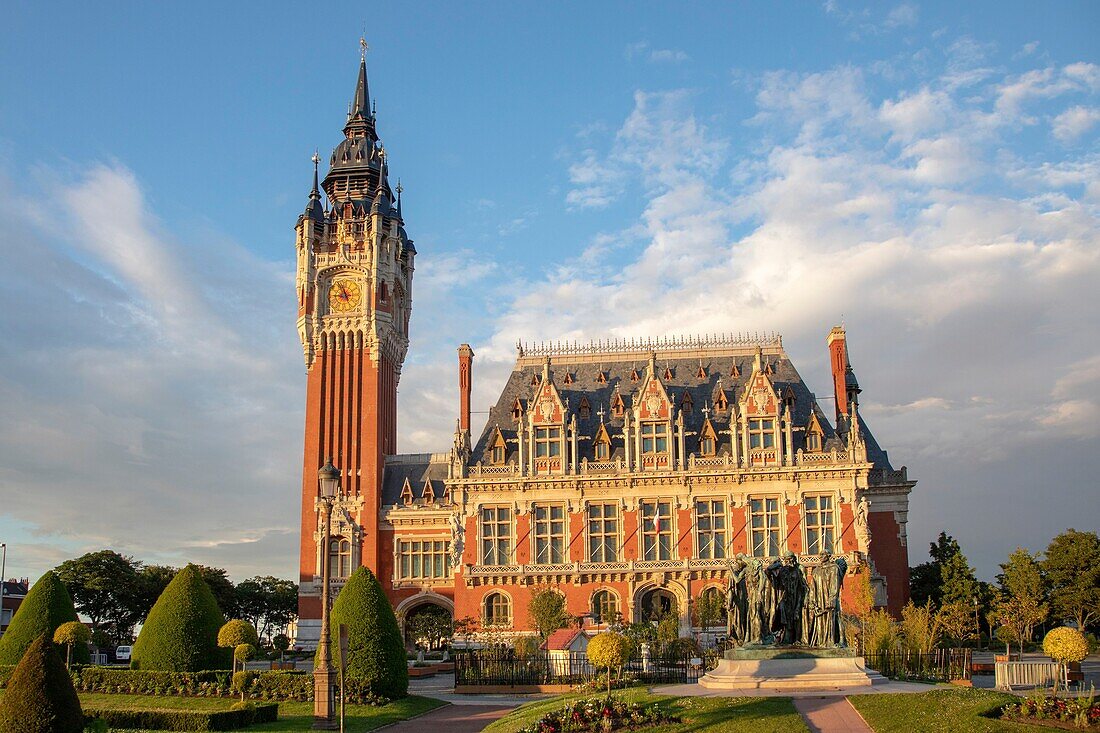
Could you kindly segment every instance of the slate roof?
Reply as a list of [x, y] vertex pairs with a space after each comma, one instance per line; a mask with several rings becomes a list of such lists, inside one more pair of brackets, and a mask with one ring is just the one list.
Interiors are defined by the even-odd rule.
[[[650, 350], [656, 354], [656, 372], [679, 413], [686, 392], [690, 394], [691, 410], [683, 410], [686, 453], [700, 454], [699, 434], [706, 418], [703, 408], [709, 406], [709, 418], [718, 436], [718, 455], [729, 453], [730, 421], [752, 375], [755, 348], [739, 346], [722, 349], [694, 350], [658, 348], [619, 353], [550, 356], [550, 376], [570, 414], [577, 416], [580, 455], [594, 461], [593, 441], [600, 424], [599, 409], [603, 408], [603, 420], [611, 438], [611, 459], [624, 456], [622, 433], [624, 418], [612, 416], [610, 406], [617, 388], [629, 412], [633, 395], [644, 383]], [[508, 447], [507, 461], [516, 460], [516, 425], [511, 412], [517, 397], [528, 411], [535, 388], [532, 383], [543, 374], [542, 360], [521, 355], [495, 405], [491, 408], [484, 431], [473, 448], [470, 463], [488, 463], [487, 444], [499, 427]], [[843, 449], [844, 443], [779, 343], [762, 346], [762, 363], [771, 367], [770, 379], [781, 400], [787, 395], [793, 396], [792, 422], [795, 427], [806, 426], [813, 409], [824, 432], [824, 450]], [[867, 440], [869, 459], [880, 468], [889, 467], [886, 456], [860, 419], [862, 433]], [[713, 408], [719, 387], [723, 390], [730, 406], [722, 412]], [[805, 432], [793, 431], [794, 451], [804, 448]], [[589, 417], [583, 417], [579, 408], [584, 397], [590, 405]], [[671, 379], [665, 379], [666, 369], [671, 370]], [[705, 376], [698, 376], [701, 366]]]
[[422, 504], [421, 497], [427, 480], [431, 481], [437, 504], [441, 502], [444, 491], [444, 481], [447, 477], [448, 469], [446, 454], [403, 454], [392, 456], [387, 456], [382, 485], [382, 498], [381, 502], [383, 506], [403, 504], [401, 493], [407, 479], [413, 492], [415, 503]]

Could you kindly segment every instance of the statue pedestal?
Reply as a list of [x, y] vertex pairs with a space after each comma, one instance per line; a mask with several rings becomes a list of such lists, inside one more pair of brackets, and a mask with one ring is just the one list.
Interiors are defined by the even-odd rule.
[[887, 682], [886, 678], [865, 667], [864, 659], [848, 649], [820, 649], [789, 647], [742, 647], [726, 651], [723, 659], [715, 669], [705, 674], [698, 683], [709, 689], [725, 690], [748, 689], [763, 689], [779, 691], [790, 691], [860, 687]]

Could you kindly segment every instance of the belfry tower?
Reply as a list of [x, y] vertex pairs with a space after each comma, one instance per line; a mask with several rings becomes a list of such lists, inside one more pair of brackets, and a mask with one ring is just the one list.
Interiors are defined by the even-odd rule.
[[[343, 133], [344, 137], [332, 153], [326, 177], [318, 184], [318, 156], [314, 154], [314, 181], [307, 205], [296, 224], [298, 327], [308, 374], [304, 441], [298, 642], [310, 647], [317, 642], [320, 625], [321, 568], [325, 552], [330, 559], [334, 590], [361, 564], [378, 572], [380, 559], [379, 512], [384, 455], [396, 453], [397, 387], [407, 348], [415, 249], [403, 228], [400, 185], [391, 190], [386, 152], [377, 134], [375, 113], [371, 108], [364, 55]], [[344, 498], [334, 507], [330, 547], [322, 547], [317, 474], [328, 457], [341, 472]]]

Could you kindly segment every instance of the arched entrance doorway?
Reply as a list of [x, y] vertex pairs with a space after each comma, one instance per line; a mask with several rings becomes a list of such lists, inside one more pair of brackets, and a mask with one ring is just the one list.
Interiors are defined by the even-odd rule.
[[405, 612], [403, 627], [406, 648], [420, 648], [428, 651], [440, 648], [453, 634], [453, 621], [451, 608], [426, 600]]
[[679, 605], [675, 593], [665, 588], [654, 588], [644, 592], [639, 598], [635, 611], [635, 616], [637, 621], [655, 622], [668, 616], [679, 617]]

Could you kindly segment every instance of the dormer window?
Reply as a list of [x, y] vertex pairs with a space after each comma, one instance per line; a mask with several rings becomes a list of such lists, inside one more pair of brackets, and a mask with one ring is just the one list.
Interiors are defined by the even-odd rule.
[[641, 424], [641, 435], [642, 451], [643, 455], [653, 455], [667, 453], [668, 449], [668, 428], [667, 423], [661, 422], [647, 422]]
[[806, 433], [806, 452], [821, 452], [821, 435], [815, 432]]
[[489, 443], [489, 459], [491, 464], [496, 465], [502, 465], [506, 462], [507, 452], [506, 443], [499, 428], [494, 431], [493, 436]]
[[535, 428], [535, 458], [548, 458], [560, 455], [561, 447], [561, 427], [555, 426], [550, 427], [539, 427]]
[[607, 442], [601, 441], [594, 444], [594, 458], [598, 461], [606, 461], [610, 459], [610, 446]]
[[586, 396], [582, 396], [578, 408], [579, 416], [583, 419], [588, 419], [591, 415], [591, 409], [590, 404]]
[[630, 379], [631, 383], [636, 383], [640, 381], [641, 377], [636, 368], [632, 368]]
[[695, 376], [699, 379], [706, 379], [707, 375], [706, 368], [700, 363], [699, 367]]
[[716, 411], [721, 412], [725, 412], [728, 408], [729, 403], [724, 391], [719, 389], [715, 396], [714, 402]]
[[608, 380], [605, 372], [602, 369], [597, 372], [596, 382], [600, 384], [606, 384]]
[[491, 457], [492, 464], [501, 465], [505, 462], [505, 450], [504, 446], [494, 446], [492, 450]]
[[693, 400], [689, 392], [685, 391], [681, 400], [681, 409], [684, 414], [690, 415], [693, 410]]
[[769, 418], [765, 419], [757, 419], [756, 418], [748, 420], [749, 434], [749, 440], [750, 448], [770, 448], [774, 447], [774, 419]]
[[625, 404], [620, 394], [616, 392], [613, 397], [611, 403], [611, 411], [613, 416], [617, 418], [623, 418], [625, 411]]
[[731, 368], [730, 375], [733, 378], [740, 378], [741, 373], [735, 361]]
[[575, 380], [571, 373], [567, 372], [563, 379], [563, 383], [567, 385], [573, 384]]
[[674, 379], [674, 373], [672, 369], [667, 364], [663, 375], [663, 379], [667, 381]]
[[413, 504], [414, 496], [411, 486], [407, 478], [403, 486], [400, 496], [402, 504], [405, 506], [409, 506]]
[[532, 386], [537, 386], [539, 383], [539, 379], [538, 375], [532, 375], [532, 378], [530, 384]]
[[513, 420], [517, 421], [521, 419], [523, 411], [522, 403], [518, 397], [513, 403], [512, 410], [512, 414]]

